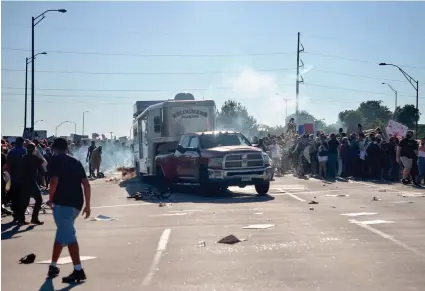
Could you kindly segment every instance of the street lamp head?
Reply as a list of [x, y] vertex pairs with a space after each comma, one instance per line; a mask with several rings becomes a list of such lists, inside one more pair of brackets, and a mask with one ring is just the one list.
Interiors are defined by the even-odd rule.
[[380, 66], [384, 66], [388, 64], [386, 63], [379, 63]]
[[382, 84], [384, 84], [384, 85], [388, 83], [383, 82]]
[[39, 54], [47, 55], [47, 52], [42, 52]]
[[58, 9], [57, 11], [62, 13], [66, 13], [68, 11], [65, 9]]

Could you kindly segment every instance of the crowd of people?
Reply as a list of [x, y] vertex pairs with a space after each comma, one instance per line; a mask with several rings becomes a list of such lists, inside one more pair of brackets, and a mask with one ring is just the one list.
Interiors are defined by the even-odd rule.
[[[16, 222], [26, 225], [25, 218], [25, 213], [31, 196], [35, 201], [32, 216], [31, 223], [38, 224], [43, 224], [38, 218], [39, 211], [42, 205], [42, 198], [41, 193], [48, 190], [51, 176], [49, 170], [53, 153], [52, 147], [54, 140], [30, 140], [19, 137], [14, 141], [10, 143], [5, 140], [1, 139], [2, 151], [2, 178], [4, 183], [2, 183], [2, 214], [13, 215]], [[67, 140], [67, 154], [72, 156], [79, 160], [88, 174], [88, 179], [104, 178], [103, 171], [115, 170], [119, 166], [124, 166], [131, 163], [131, 152], [124, 142], [122, 143], [117, 140], [107, 140], [91, 141], [89, 146], [87, 141], [74, 141]], [[3, 206], [11, 204], [11, 210]]]
[[360, 124], [358, 132], [347, 134], [341, 129], [336, 133], [326, 134], [318, 130], [315, 134], [297, 134], [293, 120], [291, 120], [286, 132], [279, 136], [268, 135], [259, 139], [254, 137], [254, 142], [272, 157], [277, 175], [293, 172], [296, 177], [303, 178], [309, 176], [324, 179], [346, 178], [368, 180], [385, 180], [394, 182], [400, 181], [404, 184], [412, 184], [419, 186], [423, 183], [425, 176], [425, 136], [418, 141], [413, 138], [413, 132], [409, 130], [404, 138], [388, 137], [378, 127], [374, 130], [363, 131]]

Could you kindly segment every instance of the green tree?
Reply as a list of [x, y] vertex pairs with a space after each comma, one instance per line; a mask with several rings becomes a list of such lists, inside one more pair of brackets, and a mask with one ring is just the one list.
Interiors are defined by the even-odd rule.
[[362, 124], [362, 126], [364, 122], [364, 118], [362, 113], [357, 110], [347, 110], [340, 112], [338, 115], [339, 120], [343, 123], [344, 123], [347, 128], [347, 133], [357, 132], [358, 124]]
[[236, 101], [232, 100], [228, 100], [222, 105], [221, 110], [217, 112], [217, 127], [225, 129], [231, 129], [242, 132], [247, 135], [251, 135], [256, 134], [258, 126], [255, 118], [249, 115], [247, 109], [240, 103]]
[[379, 127], [384, 127], [387, 125], [392, 113], [387, 106], [382, 105], [382, 101], [372, 100], [362, 102], [357, 110], [359, 112], [362, 114], [364, 120], [364, 124], [362, 124], [364, 129], [369, 129]]
[[395, 113], [395, 120], [400, 123], [405, 125], [406, 126], [410, 129], [414, 129], [415, 127], [416, 122], [420, 117], [420, 113], [418, 109], [413, 105], [408, 104], [402, 107], [397, 107]]

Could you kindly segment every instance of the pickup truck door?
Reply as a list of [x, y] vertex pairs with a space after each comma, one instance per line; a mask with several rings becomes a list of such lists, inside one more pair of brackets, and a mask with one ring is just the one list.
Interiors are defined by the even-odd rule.
[[[184, 136], [186, 137], [183, 137], [180, 144], [179, 145], [178, 149], [176, 149], [175, 156], [176, 166], [175, 164], [176, 170], [176, 178], [182, 178], [184, 179], [188, 177], [188, 164], [189, 162], [188, 157], [186, 153], [186, 150], [189, 146], [190, 138], [192, 137], [188, 136]], [[178, 151], [180, 147], [181, 151]]]
[[188, 159], [188, 168], [187, 170], [188, 176], [194, 179], [197, 179], [199, 171], [199, 162], [200, 158], [199, 143], [199, 139], [197, 136], [193, 136], [190, 141], [189, 145], [189, 149], [187, 149], [186, 153], [185, 153]]

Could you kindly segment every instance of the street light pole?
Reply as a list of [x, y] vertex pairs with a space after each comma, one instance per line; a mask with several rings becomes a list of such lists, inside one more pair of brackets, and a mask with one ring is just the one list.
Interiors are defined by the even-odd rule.
[[32, 62], [34, 62], [35, 57], [38, 55], [42, 54], [46, 55], [48, 53], [44, 52], [42, 52], [37, 54], [34, 56], [34, 60], [31, 56], [31, 58], [26, 58], [26, 63], [25, 80], [25, 97], [24, 114], [24, 129], [26, 128], [27, 124], [27, 96], [28, 78], [28, 64]]
[[394, 115], [395, 117], [395, 113], [397, 108], [397, 102], [398, 94], [397, 90], [396, 90], [389, 84], [384, 82], [381, 84], [387, 85], [395, 94], [395, 104], [394, 111]]
[[82, 135], [84, 135], [85, 120], [85, 113], [88, 113], [90, 111], [84, 111], [83, 114], [82, 131]]
[[418, 103], [419, 95], [419, 82], [413, 78], [402, 69], [398, 66], [393, 64], [383, 63], [379, 63], [380, 66], [392, 66], [398, 68], [399, 70], [405, 77], [412, 86], [416, 91], [416, 108], [418, 112], [418, 117], [416, 120], [416, 138], [418, 138], [418, 131], [419, 113]]
[[[31, 91], [31, 137], [35, 136], [34, 135], [34, 120], [35, 114], [34, 116], [35, 108], [34, 98], [35, 90], [35, 62], [33, 61], [35, 57], [35, 38], [34, 34], [35, 30], [35, 26], [42, 21], [45, 17], [44, 15], [49, 12], [54, 11], [63, 13], [67, 13], [65, 9], [58, 9], [56, 10], [47, 10], [41, 14], [36, 17], [32, 17], [32, 42], [31, 40], [32, 46], [31, 47], [32, 55], [31, 53], [32, 67], [31, 65], [32, 73], [31, 82], [32, 86]], [[39, 19], [37, 22], [35, 20]]]

